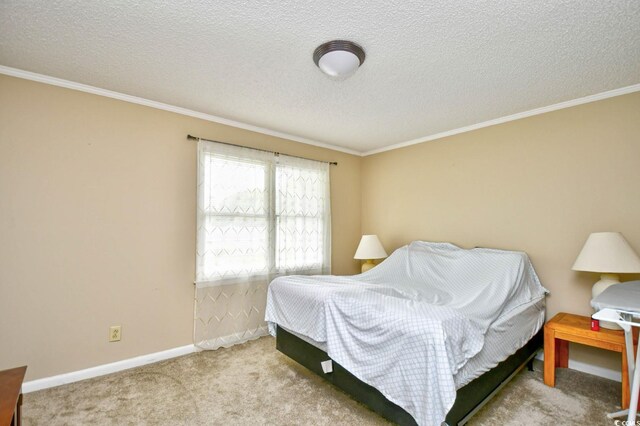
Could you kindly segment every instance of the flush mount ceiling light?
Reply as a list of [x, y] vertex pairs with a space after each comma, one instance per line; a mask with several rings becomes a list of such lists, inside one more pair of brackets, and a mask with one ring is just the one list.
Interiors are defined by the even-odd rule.
[[355, 72], [358, 68], [365, 60], [365, 52], [360, 46], [350, 41], [342, 40], [334, 40], [325, 43], [317, 47], [314, 52], [313, 57], [315, 64], [327, 75], [340, 79], [346, 78]]

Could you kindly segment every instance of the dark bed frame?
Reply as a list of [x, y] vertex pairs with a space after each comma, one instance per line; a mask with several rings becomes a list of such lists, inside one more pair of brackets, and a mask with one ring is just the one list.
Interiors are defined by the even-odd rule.
[[[361, 381], [333, 360], [333, 372], [326, 374], [322, 371], [321, 362], [331, 359], [325, 352], [278, 326], [277, 330], [276, 345], [277, 349], [303, 366], [322, 377], [387, 419], [400, 425], [416, 425], [414, 418], [402, 408], [388, 400], [375, 388]], [[494, 368], [485, 373], [458, 390], [455, 402], [446, 417], [446, 424], [451, 425], [459, 425], [463, 424], [512, 378], [526, 363], [531, 371], [533, 358], [538, 350], [543, 346], [543, 329], [541, 329], [528, 343]]]

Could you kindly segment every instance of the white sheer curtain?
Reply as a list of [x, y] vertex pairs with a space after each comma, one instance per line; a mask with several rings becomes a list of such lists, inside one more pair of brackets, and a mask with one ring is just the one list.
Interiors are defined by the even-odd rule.
[[204, 141], [199, 141], [198, 146], [196, 287], [194, 338], [196, 345], [205, 349], [213, 349], [261, 336], [267, 332], [264, 316], [267, 286], [275, 276], [286, 274], [330, 274], [330, 221], [329, 164], [251, 149]]
[[330, 203], [329, 180], [329, 164], [282, 155], [276, 158], [275, 175], [275, 204], [276, 248], [275, 269], [280, 274], [301, 273], [310, 274], [330, 274], [331, 245], [330, 240]]

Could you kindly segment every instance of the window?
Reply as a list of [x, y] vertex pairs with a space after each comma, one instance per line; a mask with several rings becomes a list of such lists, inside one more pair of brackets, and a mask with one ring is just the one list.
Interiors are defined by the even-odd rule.
[[312, 272], [322, 270], [325, 259], [325, 246], [329, 244], [329, 236], [324, 234], [327, 227], [325, 205], [329, 201], [324, 199], [328, 194], [327, 188], [326, 170], [305, 167], [304, 165], [276, 165], [276, 199], [275, 206], [277, 235], [275, 252], [277, 253], [275, 266], [278, 271], [294, 271], [299, 270]]
[[212, 283], [251, 277], [296, 273], [321, 274], [330, 272], [330, 228], [329, 165], [325, 163], [221, 144], [201, 141], [199, 146], [198, 217], [196, 281]]

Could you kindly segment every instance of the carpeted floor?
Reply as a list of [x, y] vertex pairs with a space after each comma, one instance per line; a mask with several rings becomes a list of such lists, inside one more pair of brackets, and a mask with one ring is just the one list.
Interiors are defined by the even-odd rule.
[[[25, 425], [269, 425], [384, 425], [388, 423], [376, 414], [275, 350], [275, 340], [269, 336], [227, 349], [201, 352], [127, 371], [24, 395], [23, 416]], [[467, 424], [474, 425], [614, 425], [613, 421], [606, 418], [604, 414], [618, 408], [620, 395], [619, 383], [568, 370], [558, 371], [556, 388], [545, 387], [539, 364], [534, 372], [522, 371]]]

